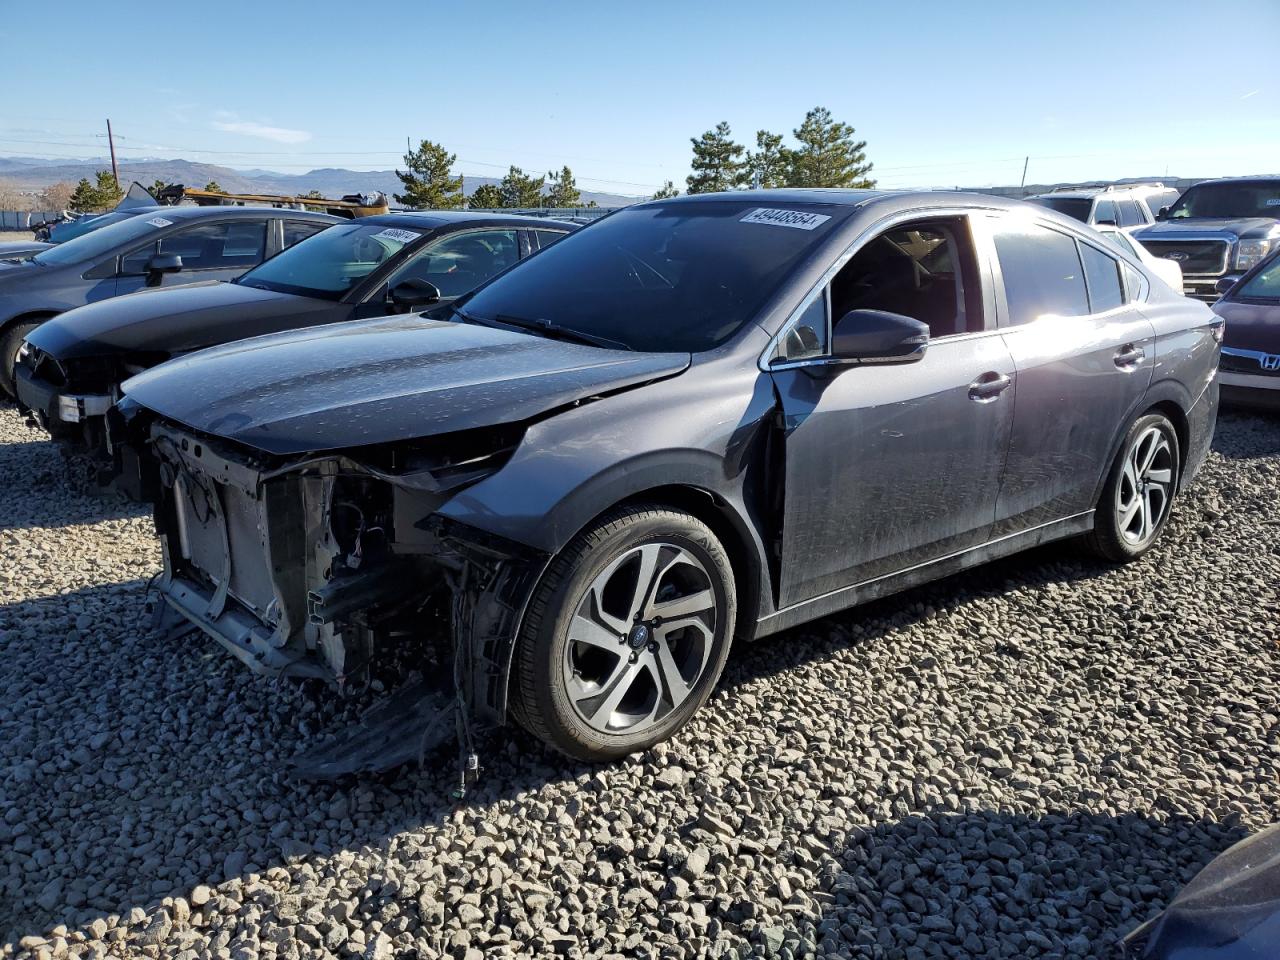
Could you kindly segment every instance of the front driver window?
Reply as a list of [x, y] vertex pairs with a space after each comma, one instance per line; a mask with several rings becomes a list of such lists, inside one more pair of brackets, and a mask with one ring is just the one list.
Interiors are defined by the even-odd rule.
[[443, 298], [454, 298], [466, 293], [518, 261], [518, 246], [516, 230], [505, 230], [483, 230], [451, 235], [431, 244], [398, 269], [387, 281], [388, 290], [410, 279], [427, 281], [437, 286]]
[[248, 268], [262, 262], [265, 252], [266, 220], [242, 220], [228, 222], [197, 225], [178, 230], [144, 247], [133, 250], [122, 259], [121, 275], [139, 275], [146, 272], [146, 263], [156, 254], [175, 254], [182, 257], [184, 270], [195, 269], [221, 269]]

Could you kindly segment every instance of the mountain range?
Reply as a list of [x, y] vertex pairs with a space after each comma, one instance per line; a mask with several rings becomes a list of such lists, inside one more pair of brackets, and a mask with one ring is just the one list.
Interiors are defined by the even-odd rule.
[[[135, 180], [148, 187], [157, 179], [193, 187], [202, 187], [214, 180], [227, 192], [296, 195], [315, 190], [328, 197], [357, 193], [383, 192], [390, 198], [402, 188], [394, 170], [356, 171], [339, 168], [320, 168], [301, 174], [288, 174], [265, 170], [239, 170], [224, 166], [177, 159], [127, 160], [119, 164], [119, 176], [123, 187]], [[22, 192], [38, 192], [57, 182], [77, 183], [82, 177], [92, 179], [97, 170], [110, 168], [109, 158], [69, 161], [24, 157], [0, 157], [0, 180]], [[613, 207], [634, 203], [645, 198], [604, 192], [581, 190], [583, 205], [594, 201], [598, 206]], [[464, 192], [469, 195], [481, 184], [497, 184], [499, 178], [464, 176]]]

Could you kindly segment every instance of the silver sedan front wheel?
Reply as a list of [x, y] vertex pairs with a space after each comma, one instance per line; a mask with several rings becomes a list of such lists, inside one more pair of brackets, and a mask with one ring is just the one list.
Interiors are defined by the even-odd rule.
[[700, 561], [687, 549], [672, 543], [647, 543], [624, 553], [597, 575], [582, 596], [570, 625], [562, 664], [563, 680], [575, 710], [584, 723], [601, 733], [641, 732], [657, 723], [683, 703], [705, 670], [714, 640], [717, 611], [709, 575]]

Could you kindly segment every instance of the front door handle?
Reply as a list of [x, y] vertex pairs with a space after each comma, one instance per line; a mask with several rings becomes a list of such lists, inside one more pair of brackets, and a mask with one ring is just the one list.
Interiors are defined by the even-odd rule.
[[1140, 347], [1133, 344], [1127, 344], [1115, 354], [1114, 361], [1115, 365], [1122, 369], [1133, 369], [1142, 363], [1145, 358], [1145, 351]]
[[980, 376], [969, 385], [969, 398], [975, 402], [986, 403], [996, 400], [1012, 383], [1012, 378], [1006, 374], [990, 371]]

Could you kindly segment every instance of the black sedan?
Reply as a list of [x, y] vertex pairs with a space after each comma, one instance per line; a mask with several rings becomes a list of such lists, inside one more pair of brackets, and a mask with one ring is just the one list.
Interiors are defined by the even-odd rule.
[[1228, 279], [1219, 282], [1225, 293], [1213, 306], [1213, 310], [1225, 320], [1226, 326], [1220, 373], [1223, 400], [1248, 406], [1280, 411], [1280, 249], [1235, 282]]
[[[786, 190], [690, 196], [632, 206], [572, 235], [445, 309], [247, 340], [174, 360], [128, 381], [112, 422], [112, 440], [141, 464], [131, 481], [153, 498], [167, 566], [158, 586], [168, 604], [259, 672], [347, 681], [396, 663], [449, 679], [448, 702], [464, 704], [464, 733], [511, 716], [547, 742], [578, 758], [616, 758], [673, 735], [711, 695], [733, 639], [750, 640], [1048, 540], [1077, 536], [1108, 561], [1125, 562], [1149, 551], [1208, 451], [1216, 415], [1220, 322], [1206, 305], [1181, 297], [1082, 223], [1021, 203], [965, 194]], [[420, 737], [387, 728], [413, 755]]]
[[0, 259], [0, 392], [14, 394], [14, 363], [26, 335], [49, 318], [75, 308], [152, 287], [204, 279], [232, 279], [265, 259], [341, 219], [328, 215], [288, 209], [228, 206], [224, 207], [176, 207], [130, 216], [24, 258]]
[[172, 357], [203, 347], [290, 329], [405, 311], [458, 297], [573, 228], [547, 219], [486, 214], [436, 212], [368, 217], [330, 227], [230, 282], [209, 282], [151, 291], [86, 306], [60, 315], [28, 333], [16, 376], [19, 399], [53, 433], [75, 443], [99, 446], [103, 414], [118, 395], [119, 384], [129, 376]]

